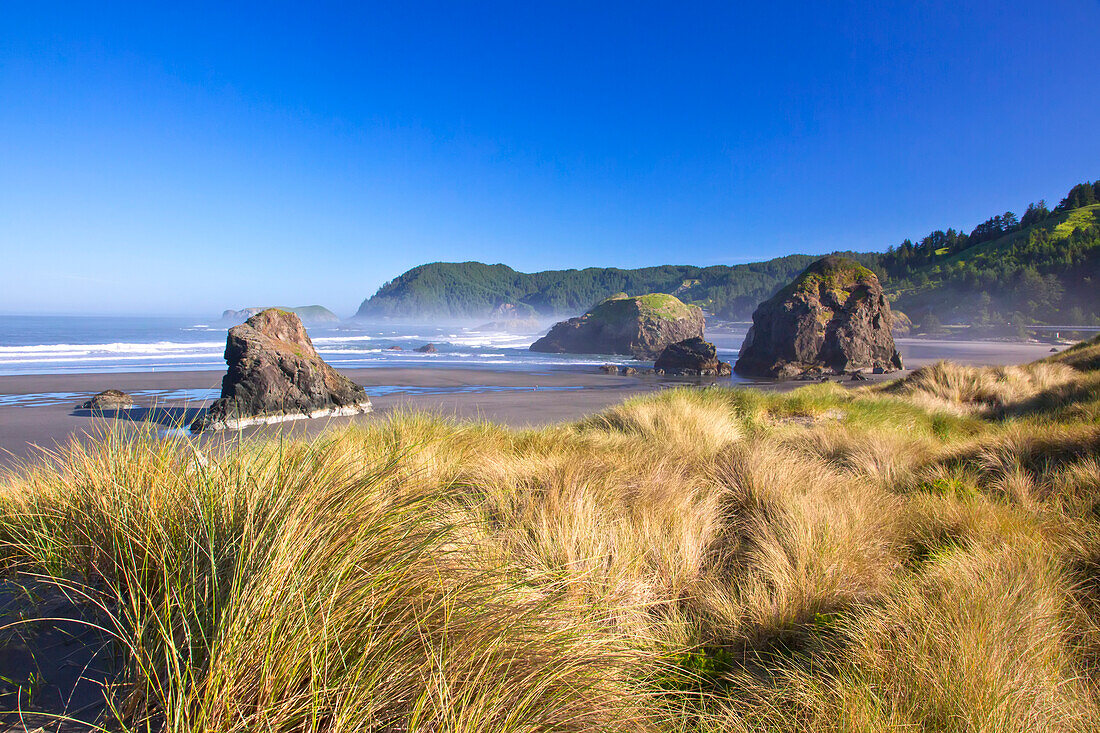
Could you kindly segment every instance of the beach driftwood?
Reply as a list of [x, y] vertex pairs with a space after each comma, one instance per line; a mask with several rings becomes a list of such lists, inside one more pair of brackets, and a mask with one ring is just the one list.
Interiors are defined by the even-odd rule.
[[371, 402], [364, 389], [339, 373], [320, 358], [297, 315], [280, 309], [267, 309], [251, 317], [244, 323], [229, 330], [225, 354], [229, 370], [223, 379], [221, 395], [192, 425], [192, 430], [240, 429], [251, 425], [299, 419], [360, 414], [371, 411]]

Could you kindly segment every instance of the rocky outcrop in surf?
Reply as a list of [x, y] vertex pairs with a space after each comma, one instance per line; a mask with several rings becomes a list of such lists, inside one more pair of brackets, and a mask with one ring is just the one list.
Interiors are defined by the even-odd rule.
[[667, 375], [715, 376], [730, 376], [731, 368], [729, 364], [718, 360], [716, 347], [702, 338], [694, 337], [666, 347], [654, 364], [654, 368], [662, 370]]
[[758, 306], [734, 369], [741, 376], [789, 378], [815, 369], [840, 374], [861, 370], [895, 371], [903, 366], [891, 332], [893, 321], [889, 306], [878, 278], [872, 271], [849, 259], [831, 256], [816, 261], [773, 297]]
[[630, 354], [639, 359], [654, 359], [670, 344], [692, 337], [702, 337], [705, 323], [701, 308], [685, 304], [674, 296], [666, 294], [651, 294], [635, 297], [619, 294], [603, 301], [582, 316], [557, 323], [546, 335], [531, 345], [530, 350], [548, 353]]
[[319, 357], [297, 314], [280, 309], [267, 309], [229, 330], [225, 354], [229, 370], [223, 379], [221, 395], [192, 426], [192, 430], [239, 429], [250, 425], [298, 419], [359, 414], [371, 411], [371, 403], [364, 389], [337, 372]]

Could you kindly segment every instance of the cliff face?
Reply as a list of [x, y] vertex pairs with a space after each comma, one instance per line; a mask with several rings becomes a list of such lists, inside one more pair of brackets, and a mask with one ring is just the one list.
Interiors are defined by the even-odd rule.
[[753, 322], [734, 368], [741, 375], [763, 377], [790, 377], [809, 369], [821, 369], [838, 374], [850, 371], [879, 369], [892, 372], [902, 366], [891, 332], [893, 319], [881, 285], [874, 273], [851, 260], [830, 256], [813, 263], [791, 283], [757, 308], [753, 315]]
[[698, 307], [684, 304], [674, 296], [663, 294], [653, 294], [635, 297], [619, 294], [605, 300], [584, 315], [557, 323], [546, 336], [538, 340], [529, 348], [533, 351], [551, 353], [628, 354], [640, 359], [654, 359], [670, 344], [694, 337], [702, 337], [705, 324], [702, 312]]

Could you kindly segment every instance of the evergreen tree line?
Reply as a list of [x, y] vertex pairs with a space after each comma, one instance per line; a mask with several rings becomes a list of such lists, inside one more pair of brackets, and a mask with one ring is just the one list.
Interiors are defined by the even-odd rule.
[[880, 262], [880, 274], [895, 306], [930, 331], [947, 324], [968, 324], [991, 333], [1024, 332], [1029, 324], [1100, 326], [1100, 225], [1096, 210], [1081, 209], [1100, 203], [1100, 181], [1075, 185], [1052, 211], [1041, 201], [1030, 205], [1018, 222], [1012, 211], [993, 217], [978, 225], [969, 235], [951, 230], [934, 232], [917, 244], [907, 241], [885, 253]]
[[[520, 316], [556, 316], [580, 314], [614, 293], [643, 294], [653, 292], [673, 293], [686, 302], [696, 303], [718, 317], [734, 320], [747, 320], [756, 306], [788, 282], [820, 256], [792, 255], [763, 262], [731, 266], [664, 266], [634, 269], [596, 268], [520, 273], [502, 264], [490, 265], [477, 262], [426, 264], [413, 269], [384, 285], [375, 295], [361, 304], [357, 317], [439, 318], [490, 318], [497, 305], [510, 304]], [[836, 252], [873, 267], [880, 255], [870, 253]]]
[[1009, 211], [993, 216], [976, 226], [969, 234], [952, 229], [934, 231], [917, 243], [907, 239], [896, 247], [891, 246], [880, 261], [881, 267], [890, 276], [904, 276], [913, 269], [956, 254], [983, 243], [991, 241], [1044, 222], [1053, 215], [1095, 204], [1100, 200], [1100, 180], [1093, 182], [1086, 182], [1074, 186], [1053, 211], [1049, 210], [1044, 200], [1029, 204], [1023, 216], [1019, 220], [1014, 212]]

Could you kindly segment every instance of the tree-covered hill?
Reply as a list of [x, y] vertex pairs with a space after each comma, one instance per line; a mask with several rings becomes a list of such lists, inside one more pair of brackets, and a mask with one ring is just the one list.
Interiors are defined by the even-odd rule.
[[[576, 315], [615, 293], [624, 292], [634, 295], [655, 292], [670, 293], [725, 318], [747, 318], [758, 303], [795, 276], [817, 257], [809, 255], [790, 255], [763, 262], [732, 266], [719, 265], [707, 267], [672, 265], [636, 269], [594, 268], [523, 273], [501, 264], [491, 265], [475, 262], [426, 264], [412, 269], [389, 282], [360, 306], [357, 316], [415, 318], [435, 317], [482, 318], [501, 304], [514, 304], [520, 314], [549, 316]], [[873, 263], [879, 255], [847, 252], [840, 254]]]
[[965, 323], [994, 332], [1036, 324], [1096, 326], [1100, 323], [1100, 181], [1076, 185], [1052, 212], [1042, 201], [1030, 205], [1020, 220], [1010, 211], [983, 222], [969, 235], [951, 230], [934, 232], [917, 244], [907, 240], [881, 256], [877, 268], [894, 300], [894, 306], [930, 331], [942, 324]]
[[[909, 315], [917, 325], [932, 331], [944, 324], [965, 323], [994, 332], [1019, 328], [1025, 324], [1100, 326], [1100, 187], [1100, 181], [1077, 184], [1052, 211], [1042, 201], [1029, 205], [1022, 218], [1009, 211], [989, 218], [967, 233], [952, 228], [935, 231], [918, 242], [907, 240], [885, 252], [838, 252], [876, 271], [897, 308]], [[577, 314], [615, 293], [671, 293], [724, 319], [747, 320], [758, 303], [768, 298], [821, 255], [794, 254], [762, 262], [732, 266], [669, 265], [636, 269], [594, 268], [521, 273], [503, 264], [489, 265], [477, 262], [432, 263], [416, 267], [386, 284], [362, 304], [356, 316], [412, 318], [483, 318], [502, 305], [513, 305], [518, 315], [556, 316]]]

